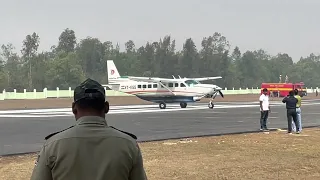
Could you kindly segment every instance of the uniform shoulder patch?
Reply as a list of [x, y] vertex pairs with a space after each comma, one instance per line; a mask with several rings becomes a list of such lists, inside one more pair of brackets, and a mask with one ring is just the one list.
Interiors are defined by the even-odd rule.
[[47, 140], [53, 136], [64, 131], [69, 129], [73, 127], [75, 127], [73, 126], [75, 125], [71, 126], [67, 128], [60, 131], [56, 132], [50, 134], [45, 137], [45, 140]]
[[128, 135], [134, 139], [137, 140], [137, 138], [134, 134], [124, 131], [118, 129], [112, 126], [108, 126], [114, 129], [119, 131]]

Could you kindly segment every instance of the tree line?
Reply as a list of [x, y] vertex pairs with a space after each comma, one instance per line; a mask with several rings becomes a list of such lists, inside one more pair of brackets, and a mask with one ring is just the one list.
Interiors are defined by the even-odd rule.
[[158, 41], [152, 42], [147, 42], [144, 46], [136, 47], [133, 40], [128, 40], [125, 44], [125, 50], [120, 51], [119, 44], [114, 45], [111, 41], [101, 42], [98, 38], [88, 37], [77, 41], [75, 31], [67, 28], [60, 33], [58, 44], [51, 47], [50, 51], [44, 52], [39, 52], [40, 36], [35, 32], [26, 36], [22, 42], [21, 55], [18, 55], [15, 47], [11, 43], [1, 45], [0, 56], [0, 89], [23, 91], [24, 88], [29, 91], [34, 89], [41, 90], [44, 88], [53, 89], [57, 87], [61, 89], [73, 88], [86, 78], [92, 78], [104, 84], [108, 83], [106, 61], [112, 59], [115, 63], [121, 75], [144, 76], [163, 77], [172, 78], [172, 75], [184, 77], [223, 76], [223, 78], [209, 83], [214, 83], [222, 87], [233, 88], [259, 87], [262, 82], [279, 82], [279, 75], [289, 75], [289, 82], [304, 82], [307, 87], [317, 87], [320, 83], [320, 57], [312, 53], [307, 57], [300, 58], [295, 64], [289, 54], [283, 53], [279, 53], [275, 55], [271, 55], [262, 49], [242, 52], [240, 47], [230, 48], [230, 44], [226, 37], [217, 32], [210, 36], [202, 38], [201, 47], [196, 47], [192, 38], [185, 39], [182, 50], [176, 51], [176, 41], [170, 36], [165, 36]]

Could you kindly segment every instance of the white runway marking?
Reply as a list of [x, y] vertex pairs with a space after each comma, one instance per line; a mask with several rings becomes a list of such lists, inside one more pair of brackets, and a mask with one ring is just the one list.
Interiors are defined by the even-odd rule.
[[[259, 104], [256, 102], [244, 102], [241, 104], [240, 102], [232, 103], [219, 103], [215, 105], [214, 109], [210, 109], [208, 107], [206, 103], [192, 103], [188, 104], [187, 108], [180, 108], [179, 104], [168, 104], [166, 109], [159, 109], [158, 104], [150, 105], [139, 105], [117, 106], [111, 106], [109, 114], [124, 114], [145, 113], [149, 113], [151, 112], [156, 113], [165, 112], [182, 111], [205, 110], [209, 110], [203, 113], [226, 113], [224, 112], [218, 112], [214, 110], [219, 109], [242, 108], [250, 108], [254, 107], [259, 108]], [[19, 110], [10, 110], [0, 111], [0, 118], [35, 118], [56, 117], [69, 117], [73, 116], [72, 111], [71, 113], [71, 108], [59, 108], [57, 109], [41, 109]], [[302, 106], [319, 105], [320, 103], [310, 101], [305, 101]], [[271, 106], [281, 106], [285, 107], [284, 103], [275, 102], [271, 102]], [[276, 111], [272, 113], [277, 113]]]

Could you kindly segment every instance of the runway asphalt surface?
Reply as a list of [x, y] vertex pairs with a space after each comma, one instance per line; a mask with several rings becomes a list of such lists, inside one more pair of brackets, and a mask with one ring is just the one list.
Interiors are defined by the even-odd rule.
[[[238, 103], [217, 102], [214, 109], [209, 109], [207, 104], [188, 104], [188, 108], [182, 109], [179, 105], [173, 104], [168, 104], [166, 110], [160, 110], [157, 104], [151, 105], [113, 106], [106, 118], [108, 124], [125, 131], [133, 133], [138, 136], [138, 141], [145, 141], [206, 135], [217, 135], [221, 134], [254, 131], [259, 130], [259, 116], [260, 118], [259, 106], [257, 102], [236, 102]], [[44, 137], [50, 133], [64, 129], [74, 124], [75, 120], [69, 108], [63, 108], [60, 109], [13, 110], [0, 111], [0, 155], [33, 152], [39, 151], [44, 141]], [[320, 125], [319, 115], [320, 101], [314, 100], [304, 100], [302, 110], [302, 120], [303, 126], [315, 126]], [[268, 128], [286, 128], [287, 126], [285, 105], [280, 102], [271, 102], [271, 109], [272, 111], [269, 117]]]

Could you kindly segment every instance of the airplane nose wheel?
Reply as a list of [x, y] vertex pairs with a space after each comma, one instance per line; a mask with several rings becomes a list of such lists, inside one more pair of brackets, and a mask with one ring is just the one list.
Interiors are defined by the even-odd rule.
[[212, 101], [210, 101], [208, 105], [209, 108], [212, 109], [214, 108], [214, 105]]

